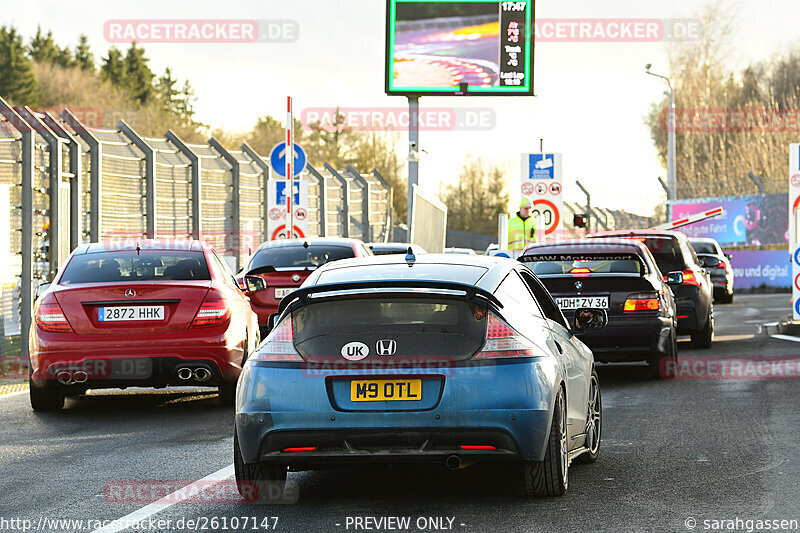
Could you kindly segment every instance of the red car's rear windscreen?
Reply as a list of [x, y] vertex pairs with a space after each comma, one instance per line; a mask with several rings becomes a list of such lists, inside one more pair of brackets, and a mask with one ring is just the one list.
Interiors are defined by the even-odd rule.
[[200, 252], [174, 251], [135, 251], [110, 251], [94, 253], [74, 255], [67, 265], [59, 282], [60, 286], [81, 283], [112, 283], [142, 281], [181, 280], [210, 280], [210, 274], [204, 254]]
[[352, 247], [346, 246], [314, 245], [303, 246], [298, 244], [297, 246], [277, 246], [264, 248], [258, 251], [252, 259], [248, 271], [270, 266], [277, 269], [284, 268], [293, 268], [297, 269], [310, 268], [316, 268], [328, 262], [342, 259], [355, 257], [355, 253]]

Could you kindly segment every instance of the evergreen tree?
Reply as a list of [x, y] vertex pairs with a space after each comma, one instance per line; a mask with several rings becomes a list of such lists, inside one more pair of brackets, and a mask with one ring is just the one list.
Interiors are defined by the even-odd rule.
[[29, 55], [32, 60], [37, 63], [56, 63], [60, 50], [53, 40], [52, 31], [48, 31], [46, 35], [44, 35], [40, 26], [37, 26], [37, 30], [36, 34], [31, 40], [28, 49]]
[[125, 83], [126, 71], [125, 65], [122, 54], [118, 48], [112, 46], [108, 51], [107, 56], [102, 60], [103, 62], [100, 69], [101, 77], [116, 86], [120, 87]]
[[124, 86], [129, 92], [132, 99], [136, 102], [142, 104], [150, 102], [154, 98], [155, 91], [153, 82], [155, 75], [148, 65], [149, 59], [146, 58], [144, 49], [138, 47], [134, 41], [127, 51], [124, 60]]
[[74, 62], [76, 66], [83, 70], [91, 72], [95, 72], [95, 60], [94, 56], [90, 50], [87, 37], [84, 33], [79, 36], [79, 42], [74, 51]]
[[38, 105], [42, 94], [33, 69], [33, 63], [27, 55], [22, 36], [18, 34], [16, 28], [3, 26], [0, 29], [0, 74], [0, 97], [22, 105]]

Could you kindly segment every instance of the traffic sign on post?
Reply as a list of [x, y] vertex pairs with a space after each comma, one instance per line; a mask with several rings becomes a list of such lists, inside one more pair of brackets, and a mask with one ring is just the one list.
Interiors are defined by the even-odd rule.
[[[286, 178], [286, 143], [282, 142], [275, 146], [270, 153], [270, 163], [273, 170], [276, 174], [282, 177]], [[305, 168], [307, 161], [307, 156], [305, 151], [298, 145], [294, 143], [293, 147], [294, 155], [294, 163], [292, 169], [294, 177], [298, 177]]]
[[800, 143], [791, 143], [789, 149], [789, 193], [788, 197], [789, 219], [789, 251], [792, 264], [792, 276], [795, 281], [792, 288], [792, 314], [794, 320], [800, 320], [800, 285], [797, 281], [800, 277]]
[[[303, 238], [309, 235], [308, 204], [308, 182], [304, 180], [294, 180], [294, 195], [287, 195], [287, 180], [268, 180], [267, 191], [268, 204], [267, 209], [267, 230], [270, 240], [289, 238]], [[290, 203], [293, 216], [288, 216], [287, 209]], [[292, 224], [293, 230], [290, 236], [288, 232], [287, 227]], [[290, 221], [293, 217], [293, 224]]]
[[538, 239], [541, 243], [546, 235], [552, 235], [557, 229], [561, 219], [562, 193], [562, 153], [528, 153], [521, 156], [521, 189], [522, 195], [531, 199], [533, 207], [532, 215], [543, 221], [543, 228], [537, 228]]

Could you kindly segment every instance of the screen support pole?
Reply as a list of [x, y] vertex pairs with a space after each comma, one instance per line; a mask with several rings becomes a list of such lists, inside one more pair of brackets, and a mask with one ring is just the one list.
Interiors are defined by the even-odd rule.
[[409, 138], [408, 173], [408, 190], [407, 213], [408, 239], [411, 235], [413, 192], [414, 185], [418, 185], [418, 170], [420, 149], [419, 146], [419, 96], [407, 96], [409, 107]]

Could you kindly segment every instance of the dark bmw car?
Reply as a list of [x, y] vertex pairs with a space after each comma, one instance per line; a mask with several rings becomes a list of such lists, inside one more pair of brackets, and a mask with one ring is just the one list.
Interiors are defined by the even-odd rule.
[[[649, 250], [639, 241], [624, 239], [585, 239], [576, 241], [528, 246], [519, 260], [538, 276], [555, 300], [568, 320], [573, 320], [577, 309], [584, 307], [606, 309], [608, 314], [608, 326], [602, 330], [586, 332], [579, 338], [592, 349], [597, 361], [608, 362], [647, 361], [653, 377], [665, 376], [663, 358], [675, 360], [676, 354], [676, 307], [672, 293]], [[666, 276], [672, 283], [681, 283], [682, 272], [671, 272]]]
[[675, 271], [682, 271], [682, 282], [671, 286], [677, 307], [678, 335], [691, 335], [693, 345], [698, 348], [707, 349], [711, 347], [714, 336], [713, 292], [709, 274], [692, 248], [686, 235], [676, 231], [642, 229], [644, 230], [619, 230], [592, 234], [587, 238], [626, 238], [642, 242], [651, 252], [660, 270], [664, 274]]
[[734, 276], [730, 256], [725, 254], [716, 240], [711, 238], [690, 238], [689, 240], [692, 247], [699, 258], [709, 272], [714, 289], [714, 297], [716, 302], [725, 303], [732, 303], [734, 298]]
[[586, 309], [570, 326], [538, 279], [520, 263], [509, 259], [481, 256], [425, 254], [416, 256], [390, 255], [332, 262], [313, 272], [301, 288], [285, 297], [271, 333], [249, 359], [238, 389], [234, 439], [235, 476], [243, 495], [257, 491], [261, 500], [282, 494], [288, 470], [312, 470], [339, 465], [352, 467], [369, 463], [431, 463], [455, 470], [476, 463], [504, 463], [512, 467], [524, 495], [561, 496], [567, 491], [569, 464], [574, 460], [592, 462], [598, 457], [602, 426], [601, 396], [591, 351], [573, 333], [604, 327], [607, 318], [604, 310]]

